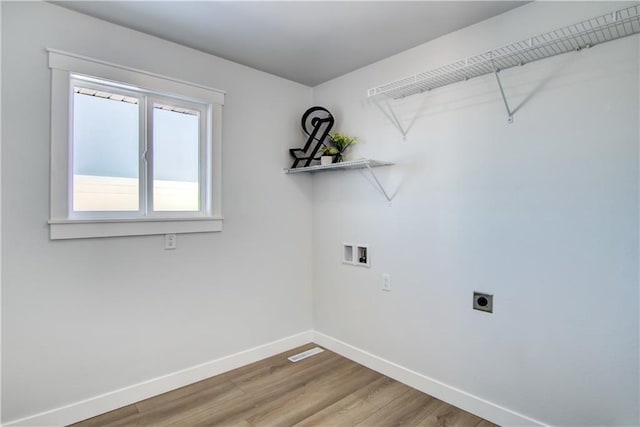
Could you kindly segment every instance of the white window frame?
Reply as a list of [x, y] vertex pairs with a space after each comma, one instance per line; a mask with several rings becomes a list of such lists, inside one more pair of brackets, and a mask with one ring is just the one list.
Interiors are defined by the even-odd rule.
[[[222, 110], [225, 92], [144, 71], [47, 48], [51, 73], [51, 136], [50, 205], [50, 238], [54, 240], [79, 238], [221, 231], [223, 218], [221, 205], [222, 149]], [[126, 91], [142, 92], [149, 98], [146, 109], [153, 108], [153, 102], [168, 102], [174, 105], [182, 100], [202, 104], [200, 120], [201, 132], [207, 141], [200, 145], [200, 192], [201, 212], [154, 212], [150, 210], [148, 216], [117, 215], [103, 215], [99, 218], [91, 218], [92, 214], [74, 212], [72, 204], [73, 191], [72, 147], [71, 142], [73, 111], [73, 86], [77, 80], [96, 83], [105, 82]], [[152, 186], [154, 181], [148, 178], [147, 185]], [[141, 113], [148, 116], [148, 110]]]
[[[164, 218], [168, 216], [177, 218], [184, 217], [199, 217], [206, 216], [206, 213], [210, 211], [210, 199], [208, 196], [206, 180], [207, 178], [207, 171], [210, 170], [210, 163], [208, 160], [211, 156], [206, 153], [210, 152], [209, 144], [200, 144], [199, 149], [198, 161], [199, 175], [199, 195], [200, 211], [155, 211], [153, 186], [154, 180], [154, 162], [150, 160], [148, 162], [147, 194], [149, 195], [147, 201], [150, 201], [152, 206], [148, 210], [147, 216], [152, 217]], [[153, 114], [154, 104], [169, 104], [176, 107], [180, 107], [197, 110], [200, 114], [199, 127], [199, 136], [200, 140], [207, 140], [207, 128], [208, 107], [202, 104], [198, 105], [159, 95], [154, 96], [147, 96], [146, 114], [148, 138], [154, 141], [153, 130]], [[150, 159], [154, 158], [153, 143], [147, 147], [146, 157]]]
[[140, 92], [127, 88], [106, 85], [91, 78], [73, 73], [70, 76], [70, 95], [69, 105], [70, 115], [68, 143], [69, 152], [68, 199], [68, 219], [77, 221], [98, 219], [107, 220], [118, 220], [144, 218], [144, 213], [146, 209], [145, 198], [146, 193], [140, 184], [138, 194], [139, 211], [73, 211], [73, 195], [75, 194], [74, 181], [73, 126], [73, 118], [75, 107], [75, 101], [74, 86], [79, 86], [83, 88], [101, 91], [109, 91], [124, 95], [138, 99], [138, 120], [139, 124], [138, 147], [138, 156], [139, 184], [143, 183], [146, 166], [144, 157], [145, 145], [140, 143], [142, 141], [146, 143], [145, 112], [144, 107], [144, 96]]

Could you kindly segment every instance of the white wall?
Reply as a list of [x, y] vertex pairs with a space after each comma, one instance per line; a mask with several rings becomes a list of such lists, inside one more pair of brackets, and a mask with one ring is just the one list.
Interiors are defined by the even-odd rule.
[[[48, 4], [2, 2], [2, 105], [2, 142], [2, 241], [3, 251], [2, 290], [2, 422], [58, 407], [307, 330], [311, 328], [311, 177], [286, 176], [281, 169], [289, 163], [287, 148], [299, 145], [299, 116], [311, 103], [311, 89], [270, 75]], [[45, 50], [47, 46], [226, 90], [223, 137], [224, 164], [223, 193], [224, 232], [218, 233], [179, 235], [177, 251], [164, 251], [162, 236], [52, 241], [48, 240], [50, 75]]]
[[[404, 125], [412, 124], [406, 142], [378, 109], [366, 100], [366, 89], [624, 6], [610, 3], [533, 3], [384, 60], [314, 88], [314, 101], [335, 113], [338, 130], [361, 138], [351, 156], [394, 161], [397, 165], [375, 170], [388, 191], [395, 194], [391, 208], [364, 172], [326, 173], [314, 177], [314, 328], [320, 332], [513, 411], [552, 425], [638, 425], [638, 319], [638, 36], [501, 72], [510, 105], [518, 108], [512, 125], [506, 124], [506, 114], [493, 76], [483, 77], [394, 103]], [[342, 242], [370, 244], [371, 269], [346, 266], [340, 263]], [[495, 293], [493, 315], [471, 309], [473, 290]], [[383, 273], [391, 274], [393, 291], [388, 293], [380, 291]]]

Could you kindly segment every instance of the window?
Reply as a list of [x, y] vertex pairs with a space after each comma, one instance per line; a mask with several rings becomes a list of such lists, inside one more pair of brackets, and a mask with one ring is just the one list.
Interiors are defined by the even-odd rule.
[[73, 170], [72, 191], [72, 218], [126, 217], [167, 217], [201, 215], [205, 205], [203, 188], [206, 148], [206, 130], [202, 125], [202, 118], [206, 117], [206, 105], [198, 103], [148, 96], [139, 92], [120, 90], [105, 83], [89, 83], [76, 76], [71, 81], [74, 93], [72, 102], [73, 122], [70, 140]]
[[49, 65], [52, 70], [51, 204], [50, 230], [52, 239], [215, 231], [221, 231], [221, 113], [224, 95], [219, 91], [95, 60], [50, 50]]
[[146, 175], [139, 172], [146, 168], [144, 154], [146, 143], [141, 127], [143, 122], [140, 116], [142, 98], [133, 93], [126, 93], [102, 86], [90, 85], [78, 80], [73, 80], [72, 129], [70, 140], [73, 173], [72, 188], [72, 210], [74, 218], [91, 217], [106, 217], [108, 212], [117, 212], [116, 216], [123, 217], [125, 212], [143, 215], [141, 195], [144, 199], [143, 184], [139, 181]]

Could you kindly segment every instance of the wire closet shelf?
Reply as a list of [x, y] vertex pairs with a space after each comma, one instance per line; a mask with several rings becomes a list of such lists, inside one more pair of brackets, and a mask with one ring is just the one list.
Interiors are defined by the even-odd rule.
[[524, 40], [457, 61], [453, 63], [370, 89], [367, 94], [369, 98], [385, 98], [398, 99], [469, 79], [497, 72], [501, 70], [523, 65], [527, 63], [574, 51], [578, 51], [605, 42], [640, 33], [640, 5], [636, 5], [596, 17]]

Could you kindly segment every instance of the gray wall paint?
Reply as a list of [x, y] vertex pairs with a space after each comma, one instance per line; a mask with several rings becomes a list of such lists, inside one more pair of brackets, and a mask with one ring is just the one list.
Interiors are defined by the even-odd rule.
[[[2, 110], [2, 208], [3, 250], [2, 305], [2, 421], [7, 421], [74, 402], [311, 329], [311, 177], [284, 175], [281, 168], [289, 162], [286, 149], [299, 143], [299, 117], [312, 100], [310, 88], [45, 3], [2, 3], [2, 104], [12, 106]], [[45, 48], [51, 47], [226, 90], [223, 138], [224, 163], [223, 186], [224, 232], [218, 233], [179, 235], [177, 251], [164, 251], [162, 236], [49, 241], [47, 228], [49, 191], [49, 73]]]
[[[389, 192], [396, 194], [391, 208], [363, 172], [324, 174], [314, 177], [314, 329], [489, 401], [553, 425], [638, 425], [638, 36], [502, 72], [505, 89], [513, 108], [522, 105], [510, 126], [495, 81], [491, 75], [396, 102], [398, 114], [405, 125], [412, 124], [406, 142], [364, 95], [368, 88], [624, 6], [616, 3], [542, 3], [524, 6], [314, 88], [314, 99], [337, 116], [338, 130], [361, 138], [352, 155], [397, 162], [395, 166], [375, 170]], [[371, 269], [346, 266], [340, 263], [342, 242], [370, 244]], [[494, 315], [471, 310], [473, 290], [494, 293]], [[391, 273], [393, 291], [381, 292], [382, 273]]]

